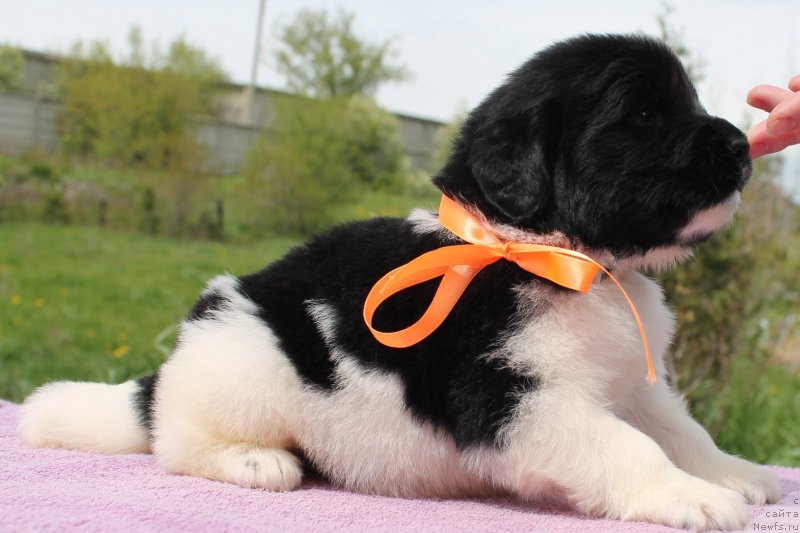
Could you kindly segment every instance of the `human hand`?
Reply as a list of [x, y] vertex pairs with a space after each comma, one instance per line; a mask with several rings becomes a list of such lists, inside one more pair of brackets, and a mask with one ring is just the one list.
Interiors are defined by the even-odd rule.
[[791, 145], [800, 143], [800, 75], [796, 75], [789, 82], [789, 90], [769, 85], [761, 85], [754, 88], [748, 93], [747, 102], [752, 106], [770, 113], [767, 119], [759, 123], [749, 130], [747, 135], [750, 146], [750, 155], [753, 159], [772, 153], [778, 152]]

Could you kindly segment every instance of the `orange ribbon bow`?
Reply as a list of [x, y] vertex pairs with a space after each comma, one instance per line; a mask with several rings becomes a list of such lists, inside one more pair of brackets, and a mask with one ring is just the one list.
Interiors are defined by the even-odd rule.
[[[453, 200], [443, 195], [439, 211], [439, 221], [446, 228], [469, 244], [445, 246], [426, 253], [386, 274], [372, 288], [366, 299], [363, 314], [367, 326], [378, 341], [390, 347], [405, 348], [422, 341], [441, 325], [475, 276], [485, 267], [500, 260], [505, 259], [538, 276], [570, 289], [586, 293], [591, 287], [598, 270], [604, 272], [618, 287], [629, 304], [640, 331], [647, 360], [647, 377], [650, 382], [655, 382], [656, 375], [644, 327], [634, 304], [618, 280], [600, 264], [586, 255], [569, 249], [544, 245], [501, 241], [484, 227], [481, 222]], [[400, 331], [382, 332], [373, 328], [372, 322], [375, 311], [386, 299], [405, 289], [441, 276], [442, 280], [428, 308], [417, 322]]]

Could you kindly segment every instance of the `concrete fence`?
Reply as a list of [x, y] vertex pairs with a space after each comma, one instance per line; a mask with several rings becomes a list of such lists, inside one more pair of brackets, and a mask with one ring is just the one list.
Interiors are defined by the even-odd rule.
[[[52, 152], [58, 151], [59, 141], [57, 122], [61, 106], [58, 101], [39, 98], [31, 94], [0, 93], [0, 153], [16, 154], [31, 149]], [[224, 120], [207, 118], [198, 120], [194, 130], [197, 140], [207, 147], [207, 164], [209, 169], [224, 174], [238, 173], [257, 139], [266, 131], [261, 127]], [[441, 125], [432, 121], [397, 114], [401, 143], [413, 169], [429, 171], [435, 149], [435, 136]]]
[[30, 149], [37, 149], [48, 152], [57, 150], [58, 142], [57, 119], [60, 108], [59, 102], [44, 100], [25, 94], [14, 94], [0, 93], [0, 151], [15, 154]]

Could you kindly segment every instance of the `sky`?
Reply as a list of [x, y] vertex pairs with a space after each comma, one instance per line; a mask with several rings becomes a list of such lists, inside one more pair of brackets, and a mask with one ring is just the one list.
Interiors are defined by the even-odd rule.
[[[447, 121], [462, 107], [473, 107], [504, 79], [505, 75], [538, 50], [555, 41], [582, 33], [657, 33], [656, 15], [663, 10], [661, 0], [402, 0], [267, 0], [262, 55], [266, 60], [259, 71], [259, 85], [282, 89], [285, 84], [273, 66], [276, 30], [302, 8], [342, 9], [356, 14], [356, 31], [371, 41], [393, 40], [398, 59], [414, 76], [406, 82], [382, 86], [377, 95], [378, 102], [391, 111]], [[258, 0], [26, 0], [6, 3], [0, 22], [0, 41], [40, 51], [61, 52], [78, 39], [106, 41], [123, 51], [128, 31], [134, 24], [142, 28], [145, 38], [165, 43], [181, 34], [219, 60], [234, 82], [249, 82], [254, 48]], [[682, 30], [686, 45], [704, 62], [705, 81], [698, 87], [701, 99], [709, 111], [742, 126], [762, 118], [762, 113], [748, 110], [745, 100], [748, 89], [761, 83], [784, 85], [792, 75], [800, 73], [800, 0], [672, 0], [672, 25]], [[792, 165], [800, 175], [800, 146], [792, 152]]]

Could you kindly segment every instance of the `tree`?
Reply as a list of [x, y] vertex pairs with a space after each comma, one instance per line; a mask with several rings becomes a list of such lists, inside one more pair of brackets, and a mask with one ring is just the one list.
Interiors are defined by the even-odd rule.
[[452, 119], [437, 132], [434, 140], [435, 146], [432, 163], [434, 172], [437, 172], [446, 162], [462, 127], [469, 113], [466, 103], [462, 101], [458, 106]]
[[106, 44], [97, 42], [86, 45], [79, 43], [73, 46], [72, 53], [59, 67], [58, 80], [63, 103], [63, 110], [60, 120], [62, 147], [68, 153], [126, 166], [139, 166], [156, 169], [185, 169], [202, 163], [201, 148], [190, 132], [192, 120], [199, 115], [213, 113], [215, 85], [224, 78], [221, 68], [201, 50], [190, 45], [182, 38], [173, 41], [164, 53], [156, 44], [146, 49], [139, 29], [133, 29], [129, 36], [128, 54], [116, 62]]
[[673, 26], [670, 20], [675, 12], [675, 8], [667, 2], [662, 2], [662, 11], [656, 17], [659, 30], [659, 37], [671, 47], [674, 52], [682, 61], [689, 77], [696, 84], [702, 82], [704, 78], [703, 70], [705, 66], [705, 62], [694, 54], [692, 52], [685, 43], [685, 38], [682, 30]]
[[368, 188], [398, 188], [403, 181], [403, 157], [395, 118], [380, 109], [371, 99], [360, 97], [320, 100], [304, 97], [286, 96], [276, 100], [276, 130], [265, 134], [252, 152], [247, 173], [253, 180], [252, 188], [264, 202], [264, 222], [273, 232], [306, 234], [330, 225], [335, 205], [351, 199]]
[[18, 91], [24, 88], [24, 57], [21, 50], [16, 47], [5, 45], [0, 45], [0, 90], [7, 91]]
[[372, 96], [381, 83], [406, 80], [410, 73], [402, 66], [391, 62], [396, 53], [390, 40], [379, 43], [370, 43], [355, 34], [353, 26], [355, 15], [340, 11], [333, 17], [325, 10], [317, 11], [304, 9], [298, 12], [294, 20], [279, 31], [279, 48], [276, 54], [278, 71], [286, 77], [288, 87], [292, 92], [316, 98], [331, 98], [358, 95]]

